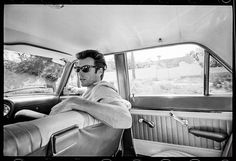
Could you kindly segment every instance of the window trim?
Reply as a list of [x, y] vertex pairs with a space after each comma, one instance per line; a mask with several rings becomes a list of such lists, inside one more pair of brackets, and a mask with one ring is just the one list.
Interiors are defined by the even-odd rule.
[[127, 54], [125, 53], [120, 53], [118, 54], [114, 54], [115, 65], [116, 67], [117, 79], [119, 91], [120, 95], [125, 99], [129, 100], [130, 98], [130, 86], [129, 82], [128, 67]]
[[[206, 88], [208, 88], [206, 92], [205, 94], [205, 87], [204, 90], [204, 96], [219, 95], [231, 95], [231, 97], [233, 93], [231, 94], [214, 94], [210, 93], [210, 87], [209, 89], [210, 82], [209, 82], [210, 66], [210, 58], [212, 57], [214, 59], [223, 66], [226, 70], [232, 74], [232, 79], [233, 77], [233, 71], [231, 67], [221, 58], [213, 52], [213, 51], [206, 47], [202, 45], [200, 46], [203, 47], [205, 50], [205, 55], [207, 54], [208, 55], [205, 61], [205, 56], [204, 58], [204, 63], [205, 63], [208, 65], [206, 65], [206, 69], [203, 70], [207, 70], [208, 74], [208, 77], [205, 81], [204, 79], [204, 83], [206, 81], [208, 87]], [[204, 69], [205, 68], [205, 64], [204, 65]], [[204, 74], [205, 76], [205, 73]], [[233, 89], [232, 90], [233, 92]]]
[[208, 96], [209, 94], [209, 70], [210, 64], [209, 66], [210, 62], [210, 55], [205, 49], [204, 52], [204, 70], [203, 68], [204, 72], [203, 85], [203, 94], [204, 96]]
[[56, 95], [62, 96], [63, 94], [64, 87], [65, 87], [67, 83], [71, 73], [73, 66], [75, 62], [75, 61], [71, 62], [67, 62], [63, 70], [62, 76], [58, 87], [56, 93]]

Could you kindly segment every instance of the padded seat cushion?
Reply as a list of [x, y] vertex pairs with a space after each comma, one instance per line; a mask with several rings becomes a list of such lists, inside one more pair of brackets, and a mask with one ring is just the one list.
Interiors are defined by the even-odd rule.
[[9, 125], [4, 126], [4, 130], [3, 149], [3, 155], [6, 156], [24, 156], [31, 153], [40, 147], [41, 147], [42, 142], [42, 138], [39, 130], [38, 127], [32, 124], [25, 122], [24, 123], [20, 123]]
[[185, 152], [174, 150], [168, 150], [166, 151], [165, 151], [152, 155], [152, 157], [197, 157], [193, 155]]

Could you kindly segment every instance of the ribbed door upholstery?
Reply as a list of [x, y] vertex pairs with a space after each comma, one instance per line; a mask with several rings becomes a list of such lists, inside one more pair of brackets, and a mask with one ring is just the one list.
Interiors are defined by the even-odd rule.
[[[210, 149], [221, 150], [225, 144], [225, 141], [221, 142], [217, 142], [210, 139], [203, 138], [201, 137], [197, 137], [189, 133], [187, 128], [169, 116], [169, 111], [138, 110], [134, 110], [130, 113], [132, 113], [133, 123], [132, 128], [134, 140], [135, 139], [147, 140], [152, 141], [166, 143], [180, 145], [184, 145], [188, 146], [206, 148]], [[232, 113], [210, 113], [188, 112], [173, 112], [178, 116], [184, 119], [188, 120], [189, 126], [204, 130], [219, 132], [225, 132], [229, 135], [232, 130]], [[147, 124], [141, 123], [139, 121], [140, 118], [155, 122], [155, 127], [153, 128], [148, 127]]]

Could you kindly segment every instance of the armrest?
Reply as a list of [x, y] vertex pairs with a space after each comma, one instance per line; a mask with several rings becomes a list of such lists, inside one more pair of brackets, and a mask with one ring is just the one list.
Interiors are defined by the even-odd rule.
[[224, 141], [228, 136], [226, 133], [222, 132], [214, 132], [202, 130], [191, 128], [189, 129], [189, 133], [190, 133], [196, 136], [201, 137], [207, 138], [215, 141], [220, 142]]

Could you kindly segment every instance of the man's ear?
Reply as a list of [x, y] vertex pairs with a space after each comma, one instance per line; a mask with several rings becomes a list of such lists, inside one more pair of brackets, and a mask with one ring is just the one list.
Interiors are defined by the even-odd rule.
[[99, 68], [97, 72], [99, 75], [100, 77], [103, 73], [103, 68]]

